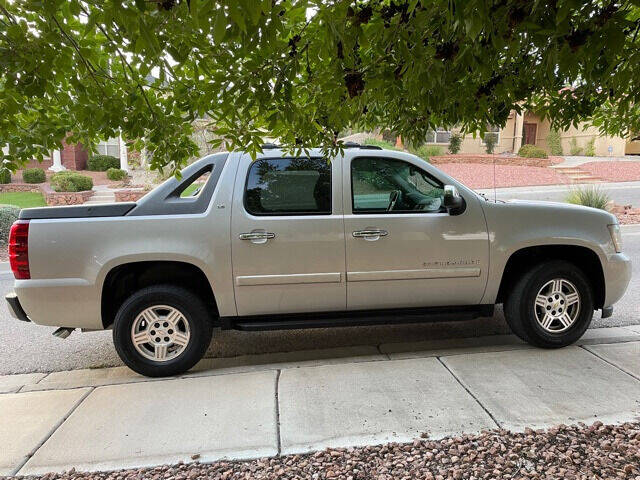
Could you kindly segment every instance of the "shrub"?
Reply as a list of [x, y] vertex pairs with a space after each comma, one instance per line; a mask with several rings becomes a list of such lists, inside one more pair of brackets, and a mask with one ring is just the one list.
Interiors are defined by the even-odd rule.
[[610, 201], [609, 195], [595, 186], [588, 187], [572, 189], [565, 200], [569, 203], [605, 210], [607, 210], [607, 205]]
[[88, 159], [87, 164], [87, 169], [93, 171], [106, 171], [110, 168], [120, 168], [120, 160], [114, 156], [104, 155], [96, 155]]
[[423, 145], [417, 148], [409, 148], [409, 152], [421, 158], [427, 162], [430, 162], [430, 157], [442, 155], [443, 153], [442, 147], [435, 145]]
[[586, 144], [584, 155], [587, 156], [591, 156], [589, 157], [595, 156], [595, 138], [593, 138]]
[[0, 184], [6, 184], [11, 183], [11, 172], [7, 169], [0, 169]]
[[563, 155], [563, 152], [560, 133], [556, 130], [552, 129], [549, 134], [547, 138], [548, 143], [550, 151], [552, 155]]
[[385, 140], [381, 140], [374, 138], [369, 138], [364, 141], [364, 145], [369, 145], [378, 146], [384, 149], [397, 150], [399, 150], [390, 142]]
[[70, 171], [65, 171], [54, 174], [51, 178], [51, 185], [54, 191], [59, 192], [78, 192], [91, 190], [93, 186], [92, 178], [78, 173]]
[[450, 137], [449, 146], [449, 152], [453, 154], [457, 154], [460, 151], [461, 145], [463, 138], [461, 134], [457, 133], [451, 133]]
[[519, 157], [532, 158], [547, 158], [546, 152], [541, 148], [537, 146], [529, 144], [524, 144], [518, 152]]
[[109, 168], [106, 173], [107, 178], [111, 180], [117, 181], [122, 180], [127, 176], [127, 174], [124, 170], [117, 168]]
[[20, 208], [16, 206], [12, 205], [0, 205], [0, 244], [6, 245], [8, 241], [9, 232], [12, 225], [18, 218]]
[[576, 138], [572, 138], [570, 142], [570, 154], [575, 156], [578, 155], [582, 155], [583, 151], [582, 148], [577, 145], [577, 141]]
[[382, 138], [383, 140], [392, 144], [395, 144], [397, 137], [397, 133], [390, 130], [383, 130], [382, 133]]
[[29, 184], [44, 183], [46, 180], [46, 176], [45, 171], [41, 168], [31, 168], [23, 170], [22, 175], [24, 182]]
[[494, 149], [497, 142], [497, 137], [493, 134], [489, 134], [485, 136], [484, 140], [485, 146], [485, 150], [487, 154], [492, 154], [494, 153]]

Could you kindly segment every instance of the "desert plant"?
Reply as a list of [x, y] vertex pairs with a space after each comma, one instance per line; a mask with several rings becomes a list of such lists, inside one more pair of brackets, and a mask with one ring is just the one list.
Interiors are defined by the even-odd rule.
[[25, 169], [22, 173], [22, 177], [25, 183], [33, 184], [42, 183], [46, 182], [46, 176], [45, 171], [41, 168], [31, 168], [29, 169]]
[[610, 201], [609, 195], [596, 186], [591, 186], [587, 187], [577, 187], [571, 190], [565, 199], [569, 203], [586, 206], [603, 210], [607, 210], [607, 206]]
[[457, 154], [460, 150], [463, 138], [461, 134], [459, 133], [451, 133], [449, 143], [449, 152], [453, 154]]
[[495, 146], [497, 142], [497, 139], [495, 135], [490, 133], [485, 136], [484, 141], [485, 146], [485, 150], [487, 154], [493, 154], [494, 152]]
[[577, 145], [577, 141], [575, 137], [570, 140], [570, 154], [575, 156], [578, 155], [582, 155], [583, 151], [583, 149]]
[[529, 144], [524, 144], [518, 152], [519, 157], [532, 158], [547, 158], [546, 152], [541, 148], [537, 146]]
[[591, 156], [589, 157], [595, 156], [595, 137], [594, 137], [587, 143], [585, 148], [584, 155], [587, 156]]
[[364, 142], [365, 146], [366, 145], [378, 146], [384, 149], [397, 150], [399, 150], [390, 142], [385, 140], [381, 140], [376, 138], [367, 138]]
[[78, 173], [70, 171], [64, 171], [54, 174], [51, 178], [51, 186], [55, 192], [78, 192], [91, 190], [93, 186], [92, 178]]
[[443, 154], [442, 147], [435, 145], [423, 145], [416, 148], [408, 148], [409, 152], [421, 158], [427, 162], [430, 162], [430, 158], [433, 156], [438, 156]]
[[21, 209], [19, 207], [12, 205], [0, 205], [0, 244], [5, 245], [7, 244], [10, 229], [12, 225], [18, 218], [19, 213]]
[[3, 168], [1, 169], [0, 170], [0, 184], [6, 184], [11, 183], [11, 172], [7, 169]]
[[563, 155], [563, 152], [560, 133], [556, 129], [552, 129], [548, 135], [547, 140], [551, 154], [554, 155]]
[[117, 181], [122, 180], [127, 176], [127, 174], [124, 170], [117, 168], [110, 168], [106, 171], [106, 175], [109, 180]]
[[120, 160], [114, 156], [104, 155], [95, 155], [88, 159], [87, 164], [87, 169], [93, 171], [106, 171], [110, 168], [120, 168]]

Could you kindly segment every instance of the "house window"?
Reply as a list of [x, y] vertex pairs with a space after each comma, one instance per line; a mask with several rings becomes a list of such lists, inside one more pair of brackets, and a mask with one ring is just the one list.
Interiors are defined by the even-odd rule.
[[494, 145], [498, 145], [499, 144], [500, 136], [500, 128], [499, 126], [495, 126], [487, 125], [484, 134], [484, 138], [483, 143], [485, 143], [486, 138], [490, 136], [491, 137], [495, 138]]
[[439, 127], [434, 131], [429, 131], [424, 142], [430, 144], [437, 143], [449, 143], [451, 135], [451, 131], [444, 129], [446, 128]]
[[97, 146], [97, 150], [100, 155], [106, 155], [113, 156], [117, 158], [121, 157], [120, 156], [120, 144], [118, 138], [111, 138], [105, 141], [100, 141]]

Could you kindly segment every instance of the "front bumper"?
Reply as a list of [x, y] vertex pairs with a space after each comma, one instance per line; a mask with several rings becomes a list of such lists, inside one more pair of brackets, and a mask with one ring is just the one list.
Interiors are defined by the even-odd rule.
[[19, 321], [31, 322], [21, 305], [19, 300], [17, 296], [13, 291], [5, 296], [10, 314]]
[[632, 268], [630, 259], [623, 253], [610, 255], [604, 265], [605, 285], [605, 298], [604, 307], [609, 307], [616, 303], [624, 294], [629, 284], [631, 278]]

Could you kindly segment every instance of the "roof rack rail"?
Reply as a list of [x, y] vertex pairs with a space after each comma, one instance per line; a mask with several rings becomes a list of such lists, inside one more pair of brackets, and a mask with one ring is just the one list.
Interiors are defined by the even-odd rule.
[[265, 143], [261, 145], [261, 149], [264, 150], [276, 149], [280, 149], [282, 147], [278, 145], [273, 143]]
[[343, 147], [346, 148], [356, 148], [372, 150], [383, 150], [382, 147], [374, 145], [362, 145], [356, 142], [348, 141], [343, 143]]

